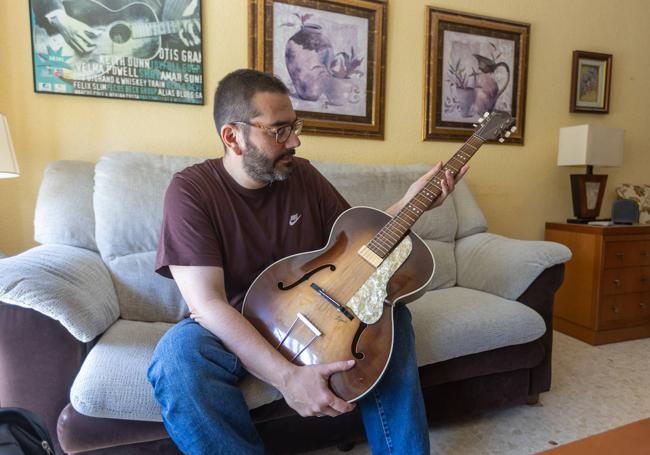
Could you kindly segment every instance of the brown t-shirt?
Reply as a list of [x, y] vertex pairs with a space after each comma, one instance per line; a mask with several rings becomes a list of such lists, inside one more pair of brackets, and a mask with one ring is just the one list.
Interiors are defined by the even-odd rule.
[[189, 167], [174, 175], [165, 195], [163, 219], [155, 266], [158, 274], [172, 278], [168, 265], [199, 266], [219, 266], [223, 268], [227, 298], [232, 305], [239, 308], [250, 284], [268, 265], [291, 254], [322, 248], [325, 244], [334, 221], [349, 205], [327, 180], [305, 159], [294, 157], [295, 167], [288, 179], [254, 190], [243, 188], [225, 170], [222, 159], [212, 159]]

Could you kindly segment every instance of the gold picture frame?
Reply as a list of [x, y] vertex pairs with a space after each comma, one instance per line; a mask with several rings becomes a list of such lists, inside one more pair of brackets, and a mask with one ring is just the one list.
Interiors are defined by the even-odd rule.
[[288, 86], [296, 114], [305, 120], [303, 132], [319, 135], [382, 139], [384, 135], [384, 113], [387, 0], [262, 0], [249, 0], [249, 67], [276, 74]]
[[464, 141], [475, 131], [473, 126], [484, 112], [496, 109], [505, 111], [516, 118], [517, 131], [504, 142], [512, 144], [524, 144], [524, 134], [527, 67], [530, 24], [431, 7], [427, 6], [425, 18], [425, 57], [423, 135], [424, 140]]

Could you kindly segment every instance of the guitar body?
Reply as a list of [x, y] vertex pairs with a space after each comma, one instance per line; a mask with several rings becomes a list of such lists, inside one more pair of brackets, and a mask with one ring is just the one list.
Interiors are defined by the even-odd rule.
[[[112, 9], [96, 0], [75, 0], [64, 2], [66, 13], [70, 16], [87, 24], [99, 35], [93, 39], [95, 47], [89, 54], [79, 55], [64, 39], [61, 35], [52, 36], [52, 49], [63, 48], [63, 55], [72, 56], [68, 63], [74, 68], [78, 64], [82, 64], [83, 69], [64, 71], [65, 79], [89, 80], [102, 75], [109, 71], [113, 65], [113, 60], [124, 57], [132, 57], [149, 60], [155, 57], [160, 50], [162, 42], [160, 34], [152, 35], [146, 32], [151, 25], [159, 24], [158, 18], [154, 10], [143, 2], [132, 2], [118, 9]], [[111, 61], [107, 62], [102, 60], [102, 56], [110, 56]]]
[[[388, 272], [381, 267], [375, 268], [359, 255], [358, 251], [375, 236], [391, 217], [384, 212], [367, 207], [354, 207], [341, 214], [333, 226], [327, 245], [323, 249], [294, 255], [274, 263], [261, 273], [248, 290], [242, 308], [243, 314], [269, 342], [288, 359], [299, 365], [319, 364], [351, 359], [357, 361], [352, 369], [330, 376], [330, 388], [341, 398], [351, 402], [361, 398], [379, 381], [390, 359], [393, 343], [393, 310], [395, 303], [407, 303], [421, 296], [434, 273], [434, 261], [430, 250], [417, 235], [409, 232], [395, 250], [408, 243], [410, 251], [402, 248], [404, 253], [397, 263], [392, 256], [385, 259], [386, 266], [393, 262], [394, 271]], [[372, 299], [370, 294], [375, 294], [375, 300], [379, 299], [379, 311], [374, 322], [367, 324], [361, 321], [369, 318], [364, 310], [364, 298]], [[322, 290], [334, 303], [317, 291]]]
[[141, 26], [159, 22], [154, 10], [143, 2], [132, 2], [121, 8], [113, 10], [96, 0], [77, 1], [65, 2], [68, 14], [75, 18], [84, 22], [93, 28], [100, 36], [95, 39], [96, 48], [90, 56], [109, 55], [120, 57], [133, 57], [147, 59], [151, 59], [158, 53], [161, 43], [161, 36], [139, 36], [137, 29]]

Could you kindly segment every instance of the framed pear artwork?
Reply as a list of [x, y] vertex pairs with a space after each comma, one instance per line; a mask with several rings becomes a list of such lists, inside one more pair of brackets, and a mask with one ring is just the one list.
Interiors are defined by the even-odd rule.
[[385, 0], [249, 0], [249, 66], [278, 76], [289, 88], [291, 100], [298, 115], [305, 120], [303, 132], [322, 135], [383, 139], [384, 125], [384, 98], [386, 27], [387, 4]]

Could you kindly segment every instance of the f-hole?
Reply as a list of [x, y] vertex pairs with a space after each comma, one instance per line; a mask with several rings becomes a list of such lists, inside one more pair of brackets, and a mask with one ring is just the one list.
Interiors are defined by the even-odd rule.
[[368, 325], [365, 323], [361, 322], [356, 332], [352, 342], [351, 349], [352, 354], [356, 359], [360, 360], [364, 358], [365, 354], [356, 350], [357, 348], [359, 339], [362, 333]]
[[316, 268], [304, 275], [299, 279], [293, 283], [284, 286], [284, 282], [278, 282], [278, 288], [283, 291], [289, 290], [295, 287], [303, 282], [307, 280], [312, 276], [325, 268], [329, 268], [332, 272], [336, 270], [336, 266], [332, 264], [326, 264]]

